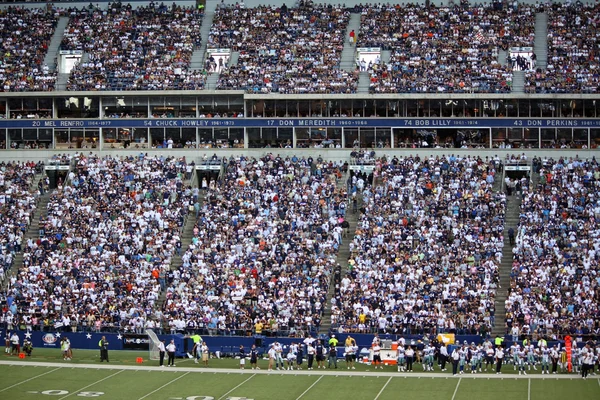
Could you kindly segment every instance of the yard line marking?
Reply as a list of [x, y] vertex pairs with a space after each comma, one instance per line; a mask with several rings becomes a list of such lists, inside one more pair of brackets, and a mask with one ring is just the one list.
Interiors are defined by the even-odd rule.
[[173, 383], [189, 374], [191, 372], [186, 372], [186, 373], [178, 377], [173, 380], [168, 382], [155, 390], [138, 399], [138, 400], [142, 400], [147, 397], [157, 392], [167, 386]]
[[377, 395], [374, 400], [377, 400], [383, 392], [389, 383], [392, 379], [394, 377], [389, 377], [388, 381], [385, 384], [382, 388]]
[[5, 388], [0, 390], [0, 392], [1, 392], [5, 391], [22, 384], [30, 381], [39, 377], [46, 375], [59, 369], [61, 368], [59, 367], [52, 370], [33, 377], [25, 380], [21, 382], [17, 383]]
[[321, 375], [317, 380], [302, 393], [296, 400], [299, 400], [301, 398], [313, 387], [323, 378], [323, 375]]
[[78, 390], [71, 393], [59, 399], [60, 400], [64, 399], [71, 396], [99, 383], [108, 379], [124, 371], [125, 370], [120, 370], [120, 371], [101, 379]]
[[532, 399], [531, 398], [531, 379], [528, 379], [528, 400]]
[[454, 400], [458, 390], [460, 383], [462, 379], [463, 378], [459, 378], [458, 382], [457, 383], [456, 387], [451, 400]]
[[255, 373], [252, 375], [247, 379], [243, 381], [243, 382], [236, 386], [234, 388], [227, 392], [222, 396], [217, 400], [220, 400], [226, 397], [227, 395], [235, 390], [240, 387], [251, 379], [255, 376], [256, 376], [256, 373]]

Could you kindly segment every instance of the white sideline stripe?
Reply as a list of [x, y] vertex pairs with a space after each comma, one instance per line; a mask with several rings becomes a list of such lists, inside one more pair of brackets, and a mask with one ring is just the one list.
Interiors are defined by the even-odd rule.
[[459, 378], [459, 379], [456, 386], [454, 393], [453, 392], [452, 400], [454, 400], [458, 390], [460, 383], [462, 379], [463, 378]]
[[[299, 370], [289, 371], [290, 375], [307, 376], [338, 376], [390, 377], [423, 378], [449, 378], [453, 376], [449, 373], [430, 372], [398, 373], [395, 367], [393, 371], [346, 371], [324, 370]], [[106, 363], [100, 364], [73, 364], [50, 362], [37, 362], [0, 360], [0, 365], [24, 367], [28, 367], [32, 368], [36, 367], [76, 369], [93, 369], [100, 370], [104, 369], [113, 370], [138, 371], [144, 371], [148, 372], [157, 371], [165, 372], [167, 370], [158, 366], [127, 365], [107, 364]], [[572, 380], [581, 378], [579, 374], [541, 375], [542, 374], [522, 376], [510, 374], [492, 374], [469, 374], [461, 376], [461, 379], [511, 379]], [[191, 365], [188, 367], [176, 367], [171, 371], [197, 373], [211, 373], [273, 375], [267, 369], [257, 370], [233, 368], [207, 368]], [[287, 371], [279, 371], [278, 373], [288, 375]]]
[[321, 375], [318, 379], [303, 392], [296, 400], [299, 400], [301, 398], [311, 389], [323, 378], [323, 375]]
[[0, 392], [2, 392], [10, 389], [17, 386], [35, 379], [40, 377], [51, 373], [61, 368], [59, 367], [56, 368], [52, 370], [35, 376], [31, 378], [25, 380], [21, 382], [17, 383], [5, 388], [0, 390]]
[[382, 388], [377, 395], [374, 400], [377, 400], [383, 392], [389, 383], [392, 379], [394, 377], [390, 377], [383, 387]]
[[141, 400], [159, 391], [165, 387], [173, 383], [189, 374], [191, 372], [186, 372], [186, 373], [170, 381], [158, 388], [151, 392], [140, 398], [138, 399]]
[[122, 370], [119, 371], [97, 381], [82, 388], [70, 393], [67, 395], [58, 399], [61, 400], [67, 398], [80, 392], [103, 381], [107, 379], [111, 378], [124, 371]]
[[244, 384], [250, 380], [255, 376], [256, 376], [256, 373], [255, 373], [241, 383], [236, 386], [232, 389], [227, 392], [218, 399], [219, 400], [220, 400], [226, 397], [227, 395], [243, 385]]
[[531, 379], [528, 379], [528, 400], [532, 399], [531, 398]]

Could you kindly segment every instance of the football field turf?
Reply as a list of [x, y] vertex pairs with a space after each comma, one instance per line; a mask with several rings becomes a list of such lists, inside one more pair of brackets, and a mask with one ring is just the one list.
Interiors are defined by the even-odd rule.
[[231, 359], [211, 360], [208, 368], [195, 365], [192, 360], [178, 360], [175, 368], [158, 368], [156, 362], [145, 361], [141, 365], [135, 362], [137, 357], [147, 358], [147, 352], [111, 352], [111, 364], [100, 364], [97, 351], [75, 350], [75, 361], [62, 361], [55, 350], [39, 349], [33, 357], [23, 360], [12, 357], [0, 357], [0, 399], [73, 399], [94, 397], [100, 400], [224, 400], [228, 399], [283, 400], [316, 399], [329, 400], [388, 400], [405, 398], [413, 400], [480, 400], [554, 400], [600, 399], [600, 381], [596, 375], [584, 381], [576, 375], [541, 375], [539, 371], [533, 371], [527, 376], [514, 375], [511, 365], [504, 368], [505, 374], [467, 374], [453, 377], [448, 373], [422, 373], [419, 365], [413, 373], [397, 373], [395, 367], [374, 371], [371, 366], [359, 365], [356, 370], [348, 370], [342, 361], [337, 370], [266, 371], [267, 361], [261, 361], [262, 370], [256, 371], [247, 368], [242, 372], [236, 367], [240, 361]]

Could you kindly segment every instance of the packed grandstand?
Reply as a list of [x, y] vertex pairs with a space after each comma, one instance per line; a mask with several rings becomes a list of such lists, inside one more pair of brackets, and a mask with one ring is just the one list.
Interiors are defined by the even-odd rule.
[[[438, 131], [410, 129], [411, 138], [375, 127], [368, 141], [345, 132], [332, 136], [327, 128], [276, 130], [278, 150], [245, 151], [250, 147], [271, 147], [271, 127], [246, 125], [234, 136], [234, 125], [220, 138], [215, 127], [206, 140], [200, 128], [181, 128], [173, 141], [166, 123], [175, 118], [260, 118], [268, 114], [266, 103], [245, 101], [245, 95], [290, 95], [271, 110], [273, 117], [289, 117], [289, 103], [310, 94], [337, 94], [325, 116], [347, 120], [368, 116], [366, 99], [360, 112], [344, 111], [345, 95], [438, 94], [510, 95], [595, 94], [599, 88], [599, 4], [493, 2], [487, 5], [438, 5], [368, 4], [348, 7], [302, 1], [285, 6], [218, 4], [207, 28], [204, 7], [156, 4], [71, 7], [68, 2], [40, 7], [9, 6], [0, 10], [2, 57], [0, 64], [0, 87], [11, 100], [0, 100], [7, 124], [23, 119], [49, 122], [28, 140], [22, 125], [6, 125], [0, 174], [0, 321], [7, 331], [143, 333], [146, 329], [175, 334], [308, 337], [326, 333], [369, 333], [430, 336], [445, 333], [491, 337], [493, 332], [518, 342], [524, 339], [562, 340], [568, 334], [588, 340], [600, 336], [600, 236], [595, 219], [600, 217], [600, 168], [593, 152], [596, 126], [569, 128], [570, 136], [554, 126], [552, 138], [540, 129], [530, 145], [523, 126], [518, 140], [509, 141], [512, 127], [487, 133], [454, 132], [443, 142]], [[404, 109], [407, 117], [523, 117], [533, 117], [530, 105], [517, 104], [517, 115], [496, 114], [500, 100], [485, 110], [443, 98], [436, 109]], [[556, 117], [554, 103], [563, 117], [597, 117], [596, 99], [579, 97], [573, 101], [544, 100], [538, 115]], [[67, 74], [47, 65], [46, 54], [61, 22], [60, 51], [82, 56]], [[546, 60], [528, 50], [511, 60], [511, 49], [533, 49], [538, 15], [548, 17]], [[54, 130], [61, 116], [83, 118], [97, 107], [92, 137], [72, 129]], [[203, 109], [200, 98], [212, 83], [211, 91], [241, 91], [241, 104], [227, 98], [227, 110], [213, 101]], [[551, 157], [529, 153], [469, 153], [469, 148], [557, 148]], [[47, 105], [28, 109], [15, 92], [56, 92]], [[344, 50], [377, 47], [380, 56], [363, 64], [352, 51], [351, 68], [342, 68]], [[151, 129], [110, 128], [109, 121], [128, 118], [155, 128], [152, 119], [165, 119], [157, 137]], [[229, 50], [227, 58], [207, 57], [197, 69], [194, 53], [208, 48]], [[323, 117], [324, 101], [305, 110], [292, 111], [292, 117]], [[151, 99], [139, 106], [118, 94], [135, 91]], [[194, 104], [184, 104], [173, 91], [195, 91]], [[586, 156], [562, 155], [558, 148], [587, 149]], [[88, 99], [99, 92], [111, 92], [112, 103]], [[47, 173], [46, 165], [64, 166], [65, 174]], [[399, 116], [386, 98], [385, 116]], [[158, 90], [162, 103], [153, 103], [149, 92]], [[212, 158], [194, 151], [201, 147], [211, 150]], [[325, 155], [307, 147], [338, 150]], [[39, 156], [30, 150], [43, 147], [51, 150]], [[439, 147], [413, 152], [400, 148]], [[514, 225], [508, 225], [510, 213], [518, 215]], [[179, 114], [168, 108], [179, 100]], [[356, 32], [350, 28], [352, 20], [360, 21]], [[516, 92], [515, 75], [523, 79]]]
[[[26, 8], [17, 5], [4, 8], [1, 12], [3, 53], [0, 78], [2, 91], [56, 91], [57, 71], [51, 71], [45, 56], [60, 18], [68, 18], [59, 48], [64, 51], [79, 51], [86, 55], [69, 73], [66, 90], [202, 90], [208, 74], [219, 73], [216, 89], [239, 90], [262, 93], [356, 93], [361, 67], [348, 71], [340, 68], [341, 54], [347, 40], [346, 31], [351, 13], [360, 15], [360, 28], [354, 37], [356, 47], [379, 48], [389, 52], [388, 59], [377, 58], [363, 69], [368, 72], [371, 93], [503, 93], [512, 91], [514, 65], [499, 54], [511, 48], [533, 48], [535, 40], [535, 19], [538, 12], [548, 15], [547, 65], [540, 69], [536, 64], [536, 57], [529, 54], [526, 63], [525, 91], [533, 93], [596, 93], [598, 89], [598, 5], [578, 2], [525, 4], [496, 2], [484, 5], [429, 5], [372, 4], [347, 7], [301, 1], [291, 6], [246, 6], [242, 3], [222, 4], [214, 12], [208, 38], [199, 36], [205, 9], [184, 5], [149, 4], [133, 7], [129, 4], [113, 3], [105, 7], [91, 5], [79, 8], [60, 2], [48, 7]], [[192, 53], [204, 40], [208, 48], [225, 48], [240, 53], [237, 63], [219, 68], [208, 60], [198, 69], [190, 68]]]

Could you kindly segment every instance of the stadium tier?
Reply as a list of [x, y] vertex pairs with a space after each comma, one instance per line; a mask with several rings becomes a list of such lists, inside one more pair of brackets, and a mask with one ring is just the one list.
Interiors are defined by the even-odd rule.
[[201, 332], [213, 335], [310, 335], [339, 332], [418, 334], [447, 333], [559, 338], [566, 334], [597, 337], [600, 327], [595, 194], [600, 177], [595, 157], [600, 140], [598, 4], [571, 3], [411, 4], [334, 5], [300, 1], [290, 5], [208, 1], [167, 5], [150, 2], [82, 4], [68, 3], [0, 5], [0, 91], [0, 267], [2, 322], [9, 329], [143, 333], [145, 327], [171, 333]]

